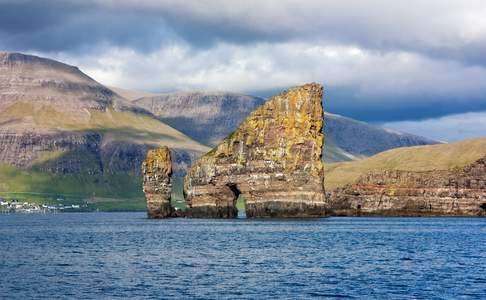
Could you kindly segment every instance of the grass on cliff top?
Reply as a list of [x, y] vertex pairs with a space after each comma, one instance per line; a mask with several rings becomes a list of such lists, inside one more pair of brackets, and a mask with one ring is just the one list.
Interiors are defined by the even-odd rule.
[[393, 170], [414, 171], [446, 170], [458, 167], [463, 167], [485, 156], [486, 156], [486, 138], [480, 138], [478, 139], [472, 139], [450, 144], [442, 144], [401, 148], [394, 149], [383, 152], [363, 160], [349, 162], [325, 164], [325, 185], [327, 192], [336, 188], [356, 181], [360, 176], [373, 171]]

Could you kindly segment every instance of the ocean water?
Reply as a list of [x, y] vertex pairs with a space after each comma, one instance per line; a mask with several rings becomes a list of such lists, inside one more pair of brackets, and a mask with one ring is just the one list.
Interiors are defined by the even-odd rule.
[[308, 298], [335, 299], [486, 299], [486, 219], [476, 218], [328, 218], [308, 220], [212, 220], [188, 219], [148, 220], [143, 213], [66, 213], [41, 215], [0, 215], [0, 299], [192, 299], [304, 299]]

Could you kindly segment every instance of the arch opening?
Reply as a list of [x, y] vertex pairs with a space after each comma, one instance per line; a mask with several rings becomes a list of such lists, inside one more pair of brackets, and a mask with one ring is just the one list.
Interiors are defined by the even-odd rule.
[[172, 183], [171, 198], [171, 206], [174, 211], [184, 211], [187, 209], [187, 205], [185, 199], [184, 190], [183, 185], [184, 187], [184, 178], [179, 176], [174, 176], [174, 174], [171, 178]]
[[239, 218], [246, 218], [246, 205], [245, 198], [236, 184], [228, 184], [228, 186], [233, 194], [233, 206], [235, 207], [236, 211], [236, 217]]
[[480, 207], [482, 210], [486, 210], [486, 203], [482, 203], [480, 206]]

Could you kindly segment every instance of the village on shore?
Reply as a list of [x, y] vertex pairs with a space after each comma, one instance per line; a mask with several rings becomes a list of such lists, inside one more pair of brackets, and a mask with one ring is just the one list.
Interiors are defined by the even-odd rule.
[[79, 211], [87, 208], [88, 207], [87, 203], [82, 205], [76, 204], [69, 204], [71, 205], [63, 204], [35, 204], [26, 202], [22, 202], [16, 199], [8, 200], [0, 198], [0, 213], [47, 213], [68, 212]]

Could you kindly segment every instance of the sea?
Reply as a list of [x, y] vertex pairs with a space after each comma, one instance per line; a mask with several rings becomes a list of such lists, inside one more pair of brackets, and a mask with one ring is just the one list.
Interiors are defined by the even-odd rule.
[[126, 213], [0, 214], [0, 299], [486, 299], [486, 218], [393, 218], [335, 217], [315, 219], [238, 219], [224, 220], [202, 219], [182, 219], [149, 220], [144, 213]]

